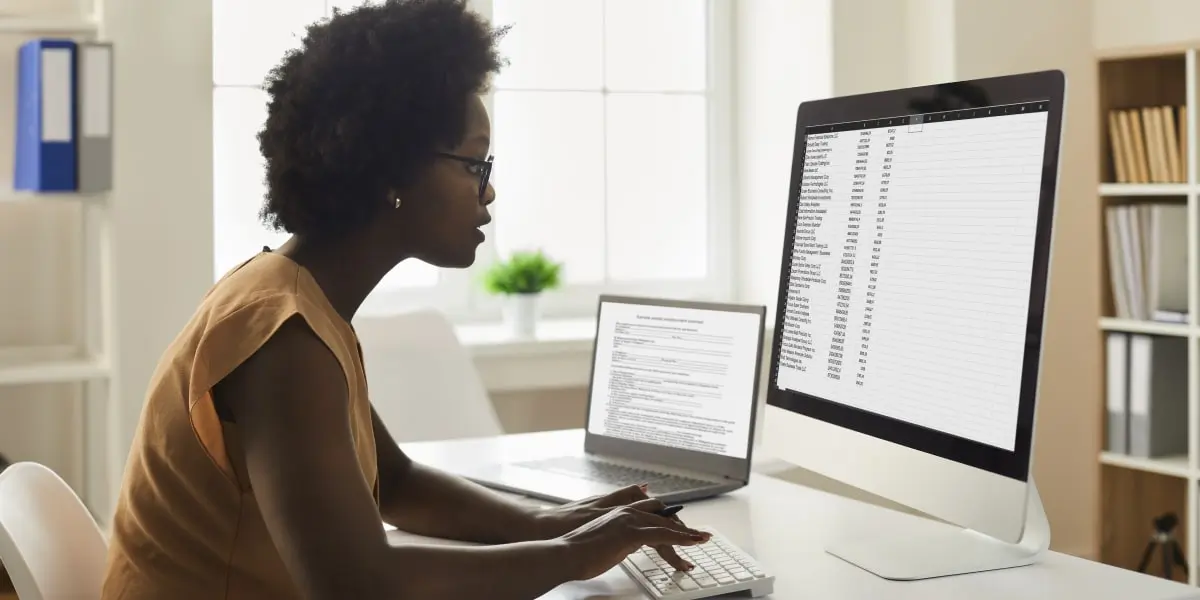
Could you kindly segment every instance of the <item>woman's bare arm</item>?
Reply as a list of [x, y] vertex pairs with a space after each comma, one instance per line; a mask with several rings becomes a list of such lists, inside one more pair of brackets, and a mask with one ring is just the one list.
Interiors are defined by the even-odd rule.
[[298, 316], [288, 322], [255, 354], [219, 385], [215, 393], [234, 416], [244, 444], [248, 474], [269, 533], [303, 596], [315, 600], [489, 597], [496, 600], [535, 598], [569, 579], [579, 565], [571, 563], [560, 539], [485, 547], [392, 547], [387, 543], [380, 514], [356, 458], [350, 427], [346, 381], [337, 359]]
[[[566, 533], [561, 531], [546, 532], [538, 517], [540, 511], [506, 498], [472, 482], [410, 460], [398, 446], [376, 413], [372, 410], [380, 478], [381, 512], [386, 522], [402, 530], [427, 536], [485, 543], [505, 543], [534, 540]], [[631, 502], [642, 498], [631, 498]]]

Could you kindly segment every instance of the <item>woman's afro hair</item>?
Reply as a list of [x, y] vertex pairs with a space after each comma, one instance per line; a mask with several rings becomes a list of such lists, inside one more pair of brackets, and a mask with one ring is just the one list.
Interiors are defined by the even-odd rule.
[[506, 28], [496, 28], [468, 9], [463, 0], [387, 0], [340, 13], [310, 26], [300, 48], [288, 52], [266, 78], [265, 90], [269, 96], [268, 117], [258, 139], [266, 165], [266, 196], [260, 217], [274, 229], [311, 237], [338, 236], [361, 228], [389, 201], [388, 192], [411, 181], [439, 149], [454, 148], [465, 134], [466, 105], [472, 96], [486, 91], [490, 77], [503, 66], [497, 48]]

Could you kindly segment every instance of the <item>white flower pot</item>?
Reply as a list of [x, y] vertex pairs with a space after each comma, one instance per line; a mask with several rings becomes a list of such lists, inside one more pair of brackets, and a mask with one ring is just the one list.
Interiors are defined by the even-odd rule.
[[512, 335], [519, 338], [531, 338], [535, 336], [538, 311], [537, 313], [539, 294], [513, 294], [506, 297], [503, 312], [504, 320]]

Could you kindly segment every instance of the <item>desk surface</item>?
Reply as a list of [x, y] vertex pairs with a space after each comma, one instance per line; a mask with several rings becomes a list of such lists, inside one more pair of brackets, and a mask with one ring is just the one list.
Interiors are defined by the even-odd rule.
[[[777, 577], [773, 599], [798, 600], [805, 598], [923, 600], [972, 598], [976, 600], [1047, 599], [1110, 599], [1171, 600], [1200, 599], [1200, 589], [1056, 552], [1049, 553], [1040, 564], [1014, 569], [912, 582], [892, 582], [877, 577], [824, 552], [824, 543], [851, 527], [902, 534], [907, 528], [939, 526], [914, 516], [783, 481], [769, 475], [770, 459], [756, 458], [756, 472], [748, 487], [721, 497], [690, 503], [680, 516], [691, 525], [711, 525], [754, 556]], [[415, 461], [451, 471], [460, 465], [480, 460], [519, 460], [547, 453], [575, 454], [582, 451], [582, 430], [501, 436], [497, 438], [403, 444], [403, 448]], [[645, 597], [618, 567], [594, 580], [564, 584], [546, 596], [545, 600], [641, 599]], [[388, 533], [392, 543], [425, 539], [394, 531]]]

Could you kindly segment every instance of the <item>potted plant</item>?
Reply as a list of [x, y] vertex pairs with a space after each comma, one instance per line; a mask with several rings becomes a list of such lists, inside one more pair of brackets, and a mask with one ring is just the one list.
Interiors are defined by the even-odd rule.
[[508, 259], [492, 265], [484, 274], [483, 285], [489, 293], [505, 296], [504, 320], [514, 335], [521, 337], [532, 337], [535, 333], [538, 299], [543, 292], [557, 288], [560, 283], [562, 265], [551, 260], [541, 251], [514, 252]]

